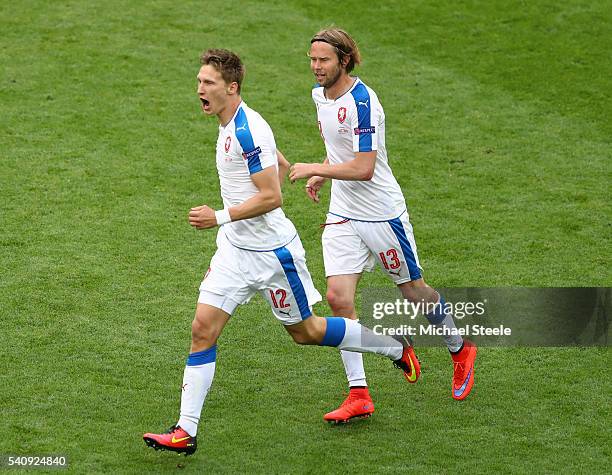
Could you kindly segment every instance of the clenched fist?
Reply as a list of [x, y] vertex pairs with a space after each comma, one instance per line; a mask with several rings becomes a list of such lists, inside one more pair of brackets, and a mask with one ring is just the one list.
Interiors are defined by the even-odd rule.
[[217, 224], [217, 222], [215, 214], [215, 210], [206, 205], [202, 205], [197, 207], [191, 208], [189, 212], [189, 224], [197, 229], [207, 229], [215, 227]]

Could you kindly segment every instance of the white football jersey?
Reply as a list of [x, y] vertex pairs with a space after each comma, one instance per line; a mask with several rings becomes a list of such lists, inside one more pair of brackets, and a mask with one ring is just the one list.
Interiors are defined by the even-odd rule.
[[[267, 122], [255, 111], [242, 102], [237, 109], [234, 116], [225, 127], [219, 125], [219, 134], [216, 146], [216, 162], [224, 208], [228, 208], [242, 203], [257, 193], [257, 189], [250, 176], [270, 166], [278, 168], [275, 140], [271, 129]], [[283, 246], [293, 239], [296, 234], [296, 230], [293, 224], [285, 215], [280, 207], [260, 216], [228, 223], [222, 226], [228, 241], [237, 247], [249, 250], [272, 250]]]
[[407, 209], [401, 189], [388, 164], [385, 142], [385, 117], [383, 109], [374, 91], [364, 84], [358, 77], [350, 90], [336, 100], [327, 99], [324, 94], [324, 87], [314, 87], [311, 93], [317, 109], [319, 129], [325, 144], [329, 164], [337, 164], [353, 160], [356, 152], [376, 151], [377, 155], [374, 175], [370, 181], [362, 181], [332, 180], [330, 213], [347, 218], [366, 221], [383, 221], [396, 218]]

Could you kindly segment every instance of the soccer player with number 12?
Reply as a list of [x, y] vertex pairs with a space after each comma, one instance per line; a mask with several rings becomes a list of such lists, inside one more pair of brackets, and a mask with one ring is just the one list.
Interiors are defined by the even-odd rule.
[[[189, 211], [189, 223], [197, 229], [218, 229], [216, 252], [212, 258], [209, 270], [202, 283], [192, 326], [191, 345], [183, 376], [180, 418], [165, 434], [147, 433], [142, 437], [147, 445], [154, 448], [188, 454], [195, 453], [197, 446], [197, 432], [204, 401], [213, 381], [217, 357], [217, 340], [230, 317], [238, 306], [248, 302], [255, 293], [260, 293], [269, 303], [274, 314], [296, 343], [336, 347], [342, 350], [377, 353], [392, 360], [408, 380], [415, 378], [419, 368], [411, 346], [387, 336], [377, 335], [353, 320], [339, 317], [320, 317], [313, 314], [311, 306], [322, 298], [314, 286], [306, 265], [305, 253], [294, 226], [282, 211], [281, 179], [287, 171], [288, 163], [276, 149], [273, 133], [265, 120], [242, 101], [240, 93], [245, 68], [237, 55], [226, 49], [207, 50], [201, 57], [197, 92], [204, 114], [217, 117], [220, 125], [216, 148], [216, 164], [219, 175], [224, 208], [216, 211], [206, 205], [194, 207]], [[248, 356], [244, 355], [245, 371], [248, 371]], [[244, 354], [246, 348], [238, 348]]]

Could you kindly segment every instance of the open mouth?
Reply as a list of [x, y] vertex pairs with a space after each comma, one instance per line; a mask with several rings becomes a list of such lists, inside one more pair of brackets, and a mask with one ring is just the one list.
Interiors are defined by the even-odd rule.
[[210, 108], [210, 104], [208, 100], [201, 98], [200, 99], [202, 105], [202, 109], [204, 110], [208, 110]]

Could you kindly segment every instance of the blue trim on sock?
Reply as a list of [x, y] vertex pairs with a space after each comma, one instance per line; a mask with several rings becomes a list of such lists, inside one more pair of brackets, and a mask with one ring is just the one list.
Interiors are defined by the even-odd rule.
[[446, 303], [443, 297], [440, 294], [440, 299], [439, 304], [435, 306], [435, 310], [426, 315], [427, 320], [432, 324], [436, 325], [442, 322], [446, 316], [444, 312], [445, 305]]
[[217, 345], [215, 345], [210, 348], [202, 351], [189, 354], [187, 361], [187, 366], [196, 366], [211, 363], [216, 361], [216, 351]]
[[342, 341], [344, 337], [346, 328], [346, 323], [344, 318], [338, 317], [325, 317], [327, 324], [326, 331], [323, 339], [319, 346], [328, 346], [337, 347]]

